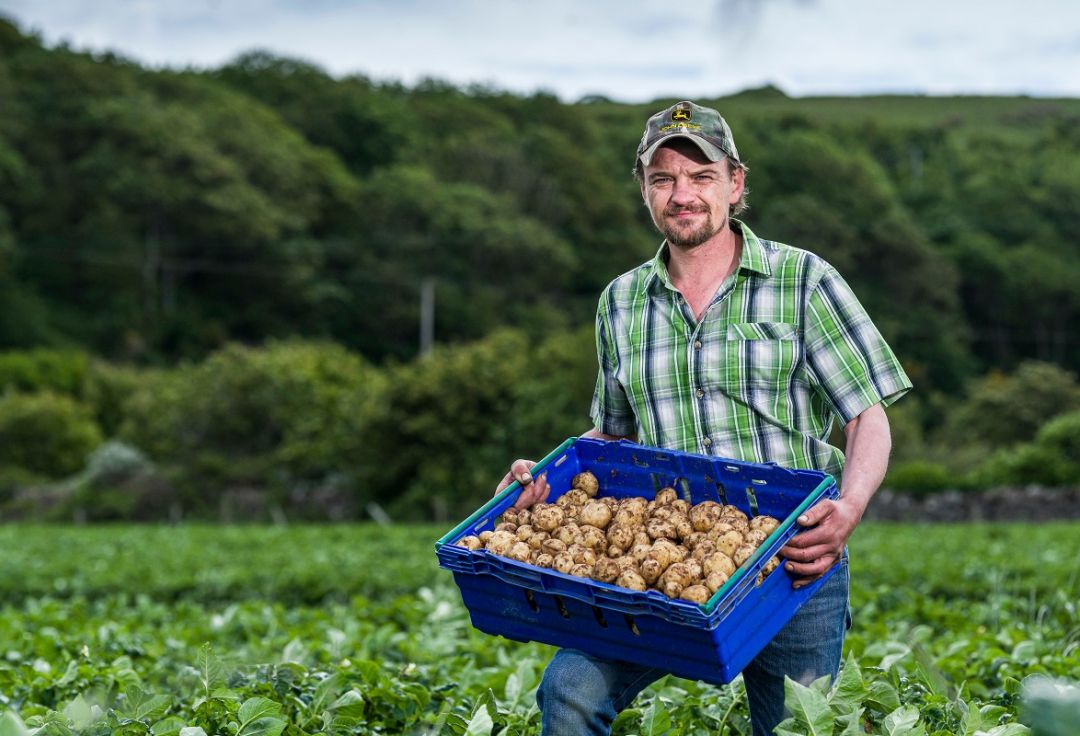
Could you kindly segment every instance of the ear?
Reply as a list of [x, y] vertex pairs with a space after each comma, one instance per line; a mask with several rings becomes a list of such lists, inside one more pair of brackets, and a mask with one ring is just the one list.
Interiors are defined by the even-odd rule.
[[729, 198], [729, 204], [733, 205], [737, 203], [742, 196], [745, 186], [745, 172], [741, 167], [731, 166], [732, 171], [731, 176], [733, 186], [731, 194]]

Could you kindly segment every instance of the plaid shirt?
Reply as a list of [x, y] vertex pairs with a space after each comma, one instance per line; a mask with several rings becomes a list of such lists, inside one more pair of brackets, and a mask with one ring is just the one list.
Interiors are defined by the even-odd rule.
[[844, 424], [879, 402], [887, 406], [912, 388], [906, 373], [845, 281], [830, 264], [810, 252], [757, 238], [744, 223], [732, 219], [732, 228], [742, 228], [743, 246], [739, 268], [723, 282], [699, 322], [671, 281], [666, 268], [666, 242], [653, 260], [615, 279], [604, 291], [598, 305], [596, 337], [600, 368], [591, 411], [595, 427], [606, 434], [625, 436], [635, 433], [642, 444], [684, 451], [828, 472], [839, 478], [845, 456], [827, 441], [834, 413]]

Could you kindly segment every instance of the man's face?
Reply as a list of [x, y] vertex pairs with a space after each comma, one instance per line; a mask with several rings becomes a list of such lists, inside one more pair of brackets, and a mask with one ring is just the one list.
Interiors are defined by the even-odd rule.
[[672, 247], [692, 248], [704, 243], [727, 227], [730, 207], [737, 202], [743, 190], [744, 172], [736, 167], [731, 175], [727, 161], [710, 162], [694, 143], [685, 139], [675, 139], [656, 151], [649, 166], [644, 169], [641, 186], [643, 197], [655, 224]]

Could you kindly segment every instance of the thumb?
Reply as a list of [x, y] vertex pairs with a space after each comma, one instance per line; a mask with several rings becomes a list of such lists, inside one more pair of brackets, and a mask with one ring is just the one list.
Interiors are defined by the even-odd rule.
[[832, 501], [824, 500], [805, 511], [797, 519], [798, 524], [805, 527], [817, 525], [831, 513], [832, 509]]

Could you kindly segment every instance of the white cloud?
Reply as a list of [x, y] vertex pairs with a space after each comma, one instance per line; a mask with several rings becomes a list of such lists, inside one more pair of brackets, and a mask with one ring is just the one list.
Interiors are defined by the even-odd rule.
[[260, 48], [312, 60], [336, 74], [357, 73], [412, 83], [427, 75], [461, 83], [487, 83], [516, 91], [551, 90], [570, 100], [591, 92], [631, 102], [666, 96], [714, 96], [774, 81], [791, 94], [849, 94], [902, 91], [1080, 96], [1080, 32], [1080, 4], [1069, 0], [1029, 0], [1022, 4], [996, 0], [978, 3], [919, 0], [898, 3], [887, 0], [691, 0], [669, 7], [604, 0], [589, 3], [555, 0], [542, 4], [524, 0], [397, 0], [319, 0], [303, 3], [268, 0], [49, 0], [0, 0], [0, 10], [16, 18], [24, 27], [38, 29], [51, 44], [65, 39], [78, 48], [111, 49], [153, 65], [217, 66], [245, 50]]

